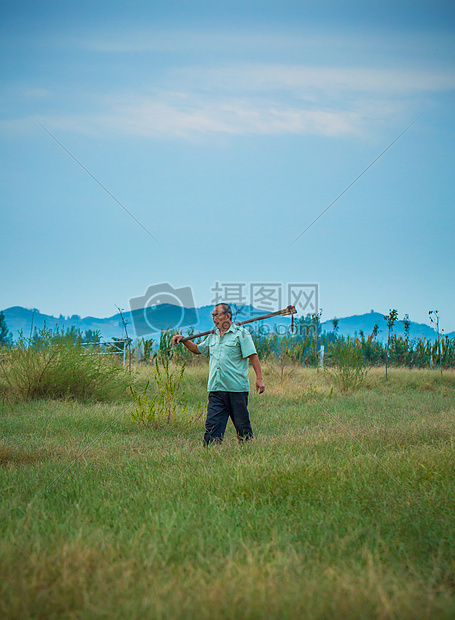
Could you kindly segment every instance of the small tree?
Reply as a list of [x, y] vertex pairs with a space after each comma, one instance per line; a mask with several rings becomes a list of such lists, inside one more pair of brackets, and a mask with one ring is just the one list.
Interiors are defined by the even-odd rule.
[[4, 346], [6, 345], [10, 342], [11, 338], [11, 334], [9, 333], [3, 311], [1, 311], [0, 314], [0, 346]]
[[141, 345], [143, 349], [142, 360], [145, 364], [151, 361], [151, 357], [153, 352], [153, 347], [154, 339], [150, 338], [151, 339], [146, 339], [142, 338], [141, 341]]
[[319, 343], [321, 328], [321, 318], [323, 310], [322, 311], [322, 307], [317, 314], [311, 314], [311, 319], [316, 328], [315, 349], [314, 351], [316, 364], [317, 364], [317, 357], [319, 349]]
[[409, 315], [405, 313], [403, 320], [402, 320], [404, 328], [405, 335], [406, 349], [406, 354], [407, 362], [409, 363], [409, 367], [412, 368], [412, 346], [409, 341], [411, 321], [409, 319]]
[[409, 340], [409, 336], [410, 328], [411, 323], [409, 319], [409, 315], [407, 314], [405, 314], [402, 322], [403, 322], [405, 334], [405, 337], [407, 341]]
[[439, 317], [438, 310], [433, 310], [428, 312], [430, 320], [430, 321], [436, 325], [438, 350], [438, 362], [440, 370], [441, 375], [442, 375], [441, 352], [440, 340], [439, 327]]
[[376, 340], [376, 338], [379, 332], [379, 328], [378, 324], [375, 324], [371, 333], [362, 344], [362, 349], [366, 364], [367, 363], [371, 366], [382, 363], [384, 355], [382, 343]]
[[390, 309], [388, 315], [383, 315], [383, 319], [387, 321], [388, 332], [386, 352], [386, 379], [388, 378], [387, 375], [389, 352], [390, 339], [393, 329], [394, 324], [398, 317], [398, 311], [395, 309]]
[[86, 330], [83, 336], [83, 340], [84, 344], [99, 345], [101, 340], [101, 334], [100, 330], [94, 330], [88, 329], [90, 330]]

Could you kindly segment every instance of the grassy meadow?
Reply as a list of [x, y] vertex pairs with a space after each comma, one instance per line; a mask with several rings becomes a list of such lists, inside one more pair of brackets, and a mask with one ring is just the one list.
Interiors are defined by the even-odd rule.
[[[207, 369], [203, 362], [187, 366], [182, 383], [187, 401], [186, 410], [177, 411], [170, 424], [142, 425], [131, 419], [134, 403], [128, 396], [111, 403], [34, 399], [27, 402], [1, 401], [0, 485], [1, 489], [0, 617], [5, 618], [200, 618], [334, 618], [427, 619], [455, 617], [455, 372], [389, 369], [388, 382], [383, 369], [372, 369], [360, 389], [342, 392], [325, 371], [264, 364], [265, 395], [250, 394], [250, 411], [256, 439], [240, 446], [229, 423], [224, 445], [202, 448]], [[138, 388], [154, 378], [152, 365], [134, 371]]]

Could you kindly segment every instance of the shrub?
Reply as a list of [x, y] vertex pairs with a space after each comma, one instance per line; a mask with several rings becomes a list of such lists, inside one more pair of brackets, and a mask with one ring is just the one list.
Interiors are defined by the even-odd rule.
[[155, 359], [155, 382], [156, 390], [152, 393], [149, 380], [141, 392], [137, 391], [134, 386], [130, 384], [130, 391], [136, 406], [131, 413], [133, 420], [141, 424], [150, 425], [156, 428], [172, 424], [179, 426], [192, 423], [201, 417], [203, 408], [199, 407], [190, 413], [186, 399], [180, 388], [185, 369], [185, 363], [171, 363], [168, 357], [158, 355]]
[[29, 341], [21, 335], [15, 346], [10, 348], [0, 367], [0, 372], [7, 386], [7, 391], [19, 400], [29, 400], [35, 398], [68, 399], [107, 401], [114, 400], [124, 395], [128, 385], [128, 374], [118, 362], [101, 355], [94, 349], [84, 349], [81, 345], [81, 337], [79, 332], [73, 328], [65, 332], [57, 329], [53, 331], [45, 328], [36, 331]]
[[[139, 423], [144, 424], [150, 424], [157, 427], [163, 424], [170, 424], [177, 411], [177, 396], [184, 373], [185, 369], [185, 363], [171, 367], [169, 358], [165, 355], [157, 355], [155, 358], [155, 381], [157, 390], [154, 395], [149, 388], [149, 380], [141, 393], [137, 392], [133, 385], [130, 385], [131, 394], [136, 404], [136, 408], [131, 414], [133, 419]], [[186, 403], [184, 403], [183, 408], [186, 412]]]
[[[188, 364], [194, 363], [199, 358], [183, 346], [176, 346], [172, 344], [172, 337], [179, 332], [175, 329], [167, 329], [161, 331], [159, 340], [149, 339], [142, 339], [139, 344], [142, 351], [142, 363], [154, 363], [157, 358], [161, 360], [167, 359], [179, 364], [183, 363]], [[191, 336], [195, 332], [191, 327], [186, 335]]]
[[326, 369], [333, 382], [339, 386], [342, 391], [346, 391], [350, 389], [355, 389], [361, 386], [364, 382], [368, 372], [362, 352], [361, 346], [348, 337], [337, 341], [332, 350], [332, 369]]

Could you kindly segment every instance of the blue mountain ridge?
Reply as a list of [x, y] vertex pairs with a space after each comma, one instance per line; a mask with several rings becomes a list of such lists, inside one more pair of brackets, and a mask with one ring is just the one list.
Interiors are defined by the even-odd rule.
[[[107, 318], [86, 317], [82, 318], [77, 315], [56, 317], [44, 314], [35, 309], [27, 309], [17, 305], [3, 310], [7, 326], [16, 341], [21, 331], [27, 339], [34, 328], [41, 329], [45, 327], [49, 329], [74, 327], [84, 332], [90, 330], [100, 332], [104, 340], [124, 337], [125, 331], [119, 313]], [[211, 313], [214, 306], [205, 306], [198, 308], [183, 308], [169, 304], [163, 304], [147, 311], [137, 310], [133, 312], [125, 311], [123, 317], [127, 324], [128, 335], [134, 339], [140, 337], [158, 339], [160, 330], [169, 327], [183, 325], [179, 330], [186, 335], [191, 327], [195, 332], [206, 331], [213, 328]], [[372, 332], [375, 324], [379, 326], [378, 339], [384, 341], [387, 337], [387, 325], [381, 313], [372, 311], [369, 313], [338, 318], [338, 334], [345, 336], [357, 336], [362, 330], [366, 337]], [[291, 321], [289, 317], [276, 317], [250, 325], [256, 332], [260, 329], [263, 334], [273, 330], [276, 325], [282, 334], [290, 327]], [[428, 325], [410, 321], [410, 338], [434, 340], [437, 336], [434, 328]], [[238, 314], [234, 316], [234, 320], [240, 321], [266, 313], [251, 306], [243, 306]], [[321, 322], [321, 333], [328, 333], [333, 331], [332, 319]], [[393, 332], [398, 335], [404, 335], [404, 326], [401, 320], [395, 323]], [[455, 337], [455, 331], [446, 335], [450, 338]]]
[[[342, 318], [338, 319], [338, 334], [352, 337], [359, 336], [361, 330], [366, 338], [371, 334], [375, 325], [379, 326], [379, 332], [376, 339], [383, 342], [387, 340], [388, 326], [383, 314], [372, 311], [369, 313]], [[428, 340], [433, 340], [437, 339], [437, 334], [435, 329], [429, 325], [410, 321], [409, 336], [411, 340], [424, 338]], [[403, 320], [396, 320], [393, 329], [393, 333], [400, 336], [405, 336]], [[333, 331], [333, 319], [321, 323], [322, 332], [328, 333]], [[455, 338], [455, 332], [451, 332], [446, 335], [450, 338]]]

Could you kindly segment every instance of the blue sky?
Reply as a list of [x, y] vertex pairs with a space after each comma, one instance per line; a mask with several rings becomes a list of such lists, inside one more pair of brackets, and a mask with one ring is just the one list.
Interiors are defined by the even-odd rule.
[[[444, 331], [455, 330], [454, 296], [455, 4], [451, 1], [248, 1], [30, 2], [0, 0], [0, 186], [1, 308], [20, 305], [56, 315], [109, 316], [154, 285], [167, 282], [175, 289], [191, 286], [197, 306], [212, 303], [214, 283], [259, 283], [318, 283], [323, 320], [371, 311], [408, 313], [413, 321], [428, 322], [428, 310], [438, 309]], [[35, 121], [42, 123], [152, 234], [146, 233]], [[414, 120], [412, 127], [296, 242], [296, 238]]]

